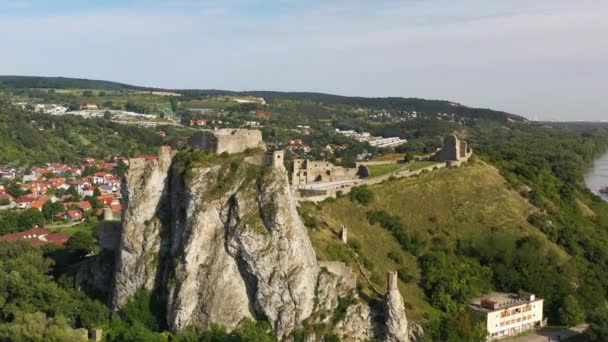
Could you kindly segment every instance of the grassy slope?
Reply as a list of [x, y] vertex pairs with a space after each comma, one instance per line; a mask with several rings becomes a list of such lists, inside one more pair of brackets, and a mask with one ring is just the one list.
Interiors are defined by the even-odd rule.
[[[408, 308], [408, 315], [415, 320], [420, 320], [425, 315], [434, 311], [425, 300], [423, 292], [417, 285], [420, 271], [416, 261], [416, 257], [402, 250], [396, 240], [386, 231], [378, 225], [372, 226], [367, 222], [366, 213], [370, 210], [382, 209], [394, 215], [399, 215], [408, 228], [422, 231], [428, 238], [430, 244], [446, 244], [452, 249], [458, 240], [472, 240], [491, 230], [503, 230], [514, 236], [532, 234], [545, 237], [538, 230], [530, 225], [525, 218], [536, 209], [515, 191], [507, 188], [504, 179], [494, 167], [478, 161], [459, 168], [442, 169], [416, 177], [390, 181], [370, 187], [376, 195], [372, 204], [366, 207], [360, 204], [354, 204], [347, 197], [315, 207], [309, 203], [304, 205], [307, 209], [321, 217], [330, 227], [311, 232], [312, 240], [320, 260], [332, 260], [342, 258], [353, 266], [355, 265], [343, 250], [338, 238], [338, 231], [341, 224], [346, 224], [349, 229], [349, 239], [361, 242], [361, 254], [371, 261], [374, 274], [374, 280], [378, 288], [385, 289], [385, 280], [384, 275], [387, 270], [406, 267], [416, 279], [408, 284], [401, 283], [400, 287]], [[401, 255], [403, 261], [400, 266], [386, 256], [389, 251]]]

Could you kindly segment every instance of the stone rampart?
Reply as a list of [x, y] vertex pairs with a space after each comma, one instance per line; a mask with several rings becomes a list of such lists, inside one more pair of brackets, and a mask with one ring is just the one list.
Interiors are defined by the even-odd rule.
[[203, 150], [214, 153], [219, 154], [226, 152], [230, 154], [243, 152], [248, 149], [265, 149], [265, 145], [262, 139], [262, 132], [258, 130], [242, 129], [218, 129], [216, 130], [202, 130], [195, 133], [189, 138], [187, 142], [190, 147]]

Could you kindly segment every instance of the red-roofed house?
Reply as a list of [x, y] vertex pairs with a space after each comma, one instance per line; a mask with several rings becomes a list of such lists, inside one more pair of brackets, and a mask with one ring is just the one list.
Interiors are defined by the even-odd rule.
[[162, 137], [166, 137], [167, 135], [168, 134], [164, 131], [160, 130], [161, 131], [157, 131], [154, 133]]
[[88, 158], [83, 158], [83, 162], [85, 166], [90, 166], [94, 164], [95, 164], [95, 160], [94, 158], [86, 157]]
[[78, 176], [82, 175], [82, 170], [80, 168], [72, 167], [68, 170], [72, 173], [72, 174]]
[[42, 228], [35, 227], [27, 231], [8, 234], [0, 236], [0, 241], [9, 241], [24, 240], [29, 241], [35, 246], [40, 246], [48, 244], [65, 245], [68, 241], [70, 237], [68, 233], [52, 233], [46, 229]]
[[39, 181], [28, 183], [27, 183], [23, 186], [34, 194], [44, 194], [48, 190], [48, 186], [46, 182]]
[[103, 172], [98, 172], [90, 176], [93, 184], [106, 184], [107, 180], [112, 178], [115, 177], [111, 174]]
[[48, 181], [48, 183], [51, 188], [60, 189], [68, 189], [69, 187], [70, 186], [65, 183], [65, 178], [50, 178]]
[[69, 221], [69, 222], [73, 222], [82, 220], [82, 212], [79, 210], [69, 210], [65, 212], [65, 219]]
[[27, 209], [31, 208], [31, 203], [36, 199], [32, 197], [20, 197], [22, 198], [18, 198], [14, 201], [17, 203], [19, 209]]
[[101, 168], [107, 170], [111, 170], [117, 167], [117, 163], [105, 163], [101, 165]]
[[208, 120], [200, 119], [197, 120], [193, 119], [194, 120], [190, 120], [190, 126], [206, 126], [208, 122]]
[[117, 212], [121, 212], [122, 210], [122, 204], [118, 203], [119, 204], [111, 204], [110, 207], [112, 210], [112, 211]]
[[257, 109], [256, 114], [258, 118], [266, 119], [270, 119], [270, 118], [272, 114], [268, 111], [258, 110]]
[[65, 206], [68, 208], [72, 206], [76, 206], [81, 210], [84, 212], [92, 209], [92, 206], [90, 202], [86, 201], [81, 201], [79, 202], [71, 202], [65, 203]]
[[118, 199], [115, 196], [111, 195], [101, 195], [103, 196], [98, 196], [97, 199], [106, 206], [110, 206], [114, 204], [114, 205], [120, 203]]

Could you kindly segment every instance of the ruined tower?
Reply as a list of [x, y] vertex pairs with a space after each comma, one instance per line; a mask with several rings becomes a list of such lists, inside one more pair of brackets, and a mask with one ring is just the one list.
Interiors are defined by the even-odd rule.
[[393, 290], [398, 290], [398, 272], [393, 270], [394, 271], [388, 271], [387, 274], [387, 293], [391, 292]]
[[284, 151], [282, 150], [279, 150], [272, 152], [272, 157], [271, 166], [274, 168], [284, 168]]
[[341, 229], [340, 234], [341, 239], [346, 245], [348, 242], [347, 231], [347, 227], [345, 225], [341, 225]]

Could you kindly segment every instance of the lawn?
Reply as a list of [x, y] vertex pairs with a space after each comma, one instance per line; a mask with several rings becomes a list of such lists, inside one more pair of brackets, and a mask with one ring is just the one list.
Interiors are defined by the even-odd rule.
[[403, 160], [406, 154], [404, 153], [391, 153], [383, 155], [382, 155], [375, 158], [371, 161], [386, 161]]
[[50, 228], [46, 228], [50, 230], [49, 231], [57, 233], [58, 232], [63, 232], [67, 233], [71, 235], [75, 234], [77, 232], [84, 232], [88, 234], [93, 234], [93, 232], [97, 227], [99, 223], [90, 223], [86, 222], [75, 226], [68, 227]]
[[417, 161], [407, 164], [406, 168], [411, 171], [415, 171], [420, 169], [435, 165], [439, 164], [438, 163], [429, 161]]
[[386, 164], [382, 165], [373, 165], [367, 166], [367, 167], [369, 171], [369, 177], [376, 177], [391, 173], [397, 170], [403, 166], [404, 165], [398, 164]]

